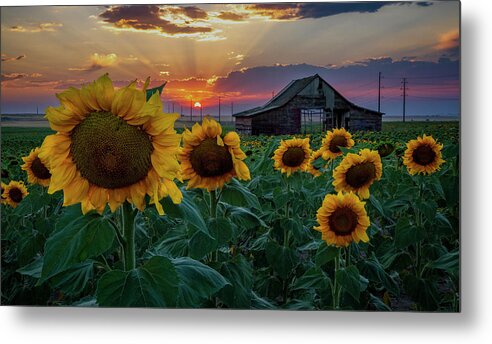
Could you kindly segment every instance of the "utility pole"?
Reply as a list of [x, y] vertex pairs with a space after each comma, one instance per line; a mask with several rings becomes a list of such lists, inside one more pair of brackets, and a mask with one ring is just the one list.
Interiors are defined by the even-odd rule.
[[405, 78], [402, 78], [402, 82], [403, 98], [403, 122], [405, 122], [406, 108], [406, 99], [407, 83], [407, 78], [403, 77]]
[[175, 110], [175, 105], [173, 101], [172, 103], [172, 111], [174, 114]]
[[378, 112], [381, 112], [381, 94], [381, 72], [379, 72], [378, 75]]
[[190, 103], [190, 120], [192, 123], [193, 119], [193, 101], [191, 98]]
[[200, 104], [200, 120], [203, 121], [203, 104]]
[[234, 112], [233, 107], [233, 102], [231, 102], [231, 114], [232, 116]]
[[272, 91], [272, 99], [273, 99], [275, 95], [274, 91]]
[[222, 97], [218, 96], [218, 118], [220, 124], [221, 121], [221, 98]]

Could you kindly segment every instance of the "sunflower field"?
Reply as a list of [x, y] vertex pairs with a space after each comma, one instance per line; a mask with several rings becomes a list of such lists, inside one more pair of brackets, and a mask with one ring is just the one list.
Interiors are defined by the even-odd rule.
[[175, 129], [176, 114], [163, 114], [158, 91], [136, 89], [134, 83], [115, 91], [107, 75], [80, 90], [72, 88], [58, 95], [60, 107], [46, 109], [51, 129], [2, 128], [1, 303], [7, 305], [200, 308], [457, 312], [460, 308], [459, 163], [459, 122], [383, 123], [383, 132], [351, 132], [341, 128], [315, 134], [291, 136], [241, 136], [208, 117], [191, 128]]

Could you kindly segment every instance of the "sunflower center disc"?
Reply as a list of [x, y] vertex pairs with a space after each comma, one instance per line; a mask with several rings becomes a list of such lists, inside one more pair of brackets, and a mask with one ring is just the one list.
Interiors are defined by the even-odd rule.
[[96, 112], [90, 114], [86, 119], [74, 128], [71, 135], [72, 142], [71, 151], [75, 164], [81, 175], [94, 185], [109, 189], [119, 188], [129, 186], [145, 178], [151, 166], [151, 156], [153, 148], [150, 136], [137, 127], [127, 123], [122, 119], [108, 112]]
[[13, 188], [9, 190], [9, 198], [15, 202], [16, 203], [18, 203], [22, 201], [23, 197], [23, 195], [20, 189], [16, 188]]
[[215, 138], [207, 138], [202, 142], [192, 151], [190, 160], [193, 168], [200, 177], [215, 177], [223, 175], [229, 172], [233, 169], [233, 164], [232, 157], [226, 146], [219, 146]]
[[429, 164], [433, 162], [435, 158], [436, 154], [433, 149], [429, 146], [427, 145], [423, 145], [415, 149], [412, 155], [413, 159], [413, 161], [420, 165], [424, 166]]
[[376, 172], [374, 164], [369, 162], [364, 163], [360, 164], [350, 167], [346, 173], [346, 183], [355, 188], [358, 188], [364, 185], [370, 181], [375, 178]]
[[291, 147], [286, 150], [282, 157], [282, 160], [283, 164], [289, 167], [297, 167], [301, 165], [305, 158], [305, 153], [303, 149], [299, 147]]
[[353, 232], [357, 226], [358, 220], [357, 214], [351, 209], [347, 207], [342, 207], [344, 208], [339, 208], [333, 212], [329, 218], [330, 229], [338, 235], [347, 235]]
[[347, 145], [347, 140], [344, 136], [338, 135], [334, 135], [336, 136], [333, 136], [329, 146], [329, 150], [334, 153], [338, 153], [341, 152], [340, 148], [338, 147], [346, 147]]
[[380, 156], [381, 157], [385, 157], [392, 153], [394, 149], [394, 146], [390, 144], [384, 144], [378, 147], [378, 152]]
[[43, 180], [51, 178], [51, 174], [44, 164], [43, 164], [39, 158], [40, 157], [37, 157], [32, 161], [31, 166], [31, 170], [36, 177]]

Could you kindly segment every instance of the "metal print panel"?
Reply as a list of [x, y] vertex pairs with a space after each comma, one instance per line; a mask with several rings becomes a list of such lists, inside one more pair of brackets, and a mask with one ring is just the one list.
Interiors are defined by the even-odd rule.
[[459, 155], [460, 77], [460, 3], [452, 1], [402, 2], [260, 3], [1, 7], [1, 243], [1, 304], [7, 305], [184, 308], [460, 312]]

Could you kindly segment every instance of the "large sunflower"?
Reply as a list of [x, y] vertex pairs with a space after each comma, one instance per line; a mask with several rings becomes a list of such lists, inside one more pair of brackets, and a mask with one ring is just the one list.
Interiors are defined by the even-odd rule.
[[359, 241], [368, 242], [369, 238], [366, 233], [366, 230], [371, 223], [365, 209], [365, 202], [360, 201], [358, 197], [353, 193], [342, 193], [340, 192], [336, 195], [326, 195], [321, 207], [317, 210], [317, 220], [320, 225], [313, 228], [322, 233], [322, 239], [330, 245], [334, 245], [340, 247], [345, 247], [354, 241], [358, 243]]
[[105, 75], [94, 82], [84, 87], [80, 90], [72, 87], [56, 96], [62, 105], [56, 108], [50, 106], [45, 113], [51, 127], [57, 134], [46, 137], [38, 157], [47, 163], [52, 175], [48, 192], [52, 193], [58, 190], [64, 190], [64, 206], [81, 203], [83, 214], [94, 209], [102, 213], [107, 203], [113, 212], [125, 201], [132, 203], [141, 211], [145, 206], [145, 196], [149, 195], [160, 214], [164, 213], [158, 200], [163, 193], [159, 191], [163, 183], [173, 201], [180, 202], [181, 192], [172, 181], [179, 176], [180, 167], [176, 157], [179, 152], [180, 135], [176, 134], [173, 124], [180, 115], [174, 114], [163, 114], [159, 93], [155, 92], [147, 102], [146, 91], [149, 79], [145, 83], [143, 90], [136, 90], [136, 80], [125, 87], [115, 90], [109, 77]]
[[333, 173], [333, 184], [336, 191], [354, 192], [362, 199], [366, 199], [370, 197], [369, 188], [375, 180], [380, 180], [382, 175], [382, 164], [381, 159], [377, 151], [373, 151], [368, 149], [363, 149], [357, 154], [349, 153], [335, 169]]
[[7, 204], [14, 208], [16, 208], [19, 203], [29, 194], [25, 186], [22, 181], [11, 181], [8, 185], [3, 184], [2, 187], [3, 191], [2, 196], [2, 202]]
[[38, 147], [33, 149], [27, 157], [22, 157], [22, 159], [25, 163], [21, 166], [22, 170], [26, 171], [28, 175], [28, 182], [31, 184], [38, 184], [44, 186], [49, 186], [51, 177], [51, 174], [49, 170], [46, 165], [39, 157], [40, 148]]
[[326, 163], [322, 157], [323, 152], [322, 150], [313, 151], [306, 166], [306, 172], [310, 173], [311, 174], [315, 177], [321, 176], [322, 172], [321, 173], [321, 169]]
[[335, 158], [343, 154], [339, 147], [350, 148], [354, 146], [354, 141], [350, 133], [343, 128], [339, 129], [335, 129], [332, 131], [328, 131], [326, 135], [323, 139], [321, 149], [323, 152], [323, 159], [327, 160]]
[[201, 125], [196, 122], [191, 131], [186, 128], [183, 134], [183, 147], [180, 158], [183, 176], [183, 180], [189, 180], [187, 188], [203, 188], [211, 191], [220, 188], [234, 177], [236, 177], [241, 180], [250, 180], [250, 173], [248, 167], [243, 161], [246, 157], [240, 147], [240, 138], [236, 132], [229, 132], [222, 138], [222, 126], [213, 119], [205, 116]]
[[311, 151], [309, 142], [309, 138], [301, 139], [297, 138], [286, 140], [282, 140], [273, 157], [275, 169], [279, 170], [283, 173], [286, 173], [288, 177], [293, 173], [299, 170], [304, 171], [306, 168], [311, 155]]
[[408, 171], [411, 175], [420, 174], [431, 174], [439, 170], [441, 165], [445, 162], [442, 158], [441, 151], [444, 145], [438, 144], [432, 136], [426, 136], [424, 133], [423, 137], [418, 137], [417, 139], [409, 141], [407, 144], [407, 148], [403, 157], [403, 162], [407, 167]]

